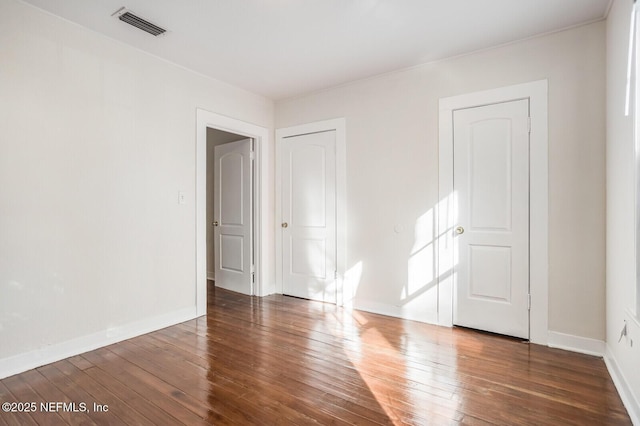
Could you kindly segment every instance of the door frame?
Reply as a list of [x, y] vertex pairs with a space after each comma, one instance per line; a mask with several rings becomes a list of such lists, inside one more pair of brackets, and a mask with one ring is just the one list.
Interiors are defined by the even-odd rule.
[[207, 309], [206, 231], [207, 227], [206, 210], [206, 159], [207, 128], [217, 129], [254, 139], [254, 147], [255, 157], [254, 164], [255, 170], [254, 201], [253, 205], [254, 221], [253, 237], [255, 254], [254, 264], [255, 268], [254, 294], [258, 296], [264, 296], [274, 292], [273, 281], [269, 279], [269, 267], [273, 262], [271, 250], [273, 239], [269, 233], [271, 221], [269, 217], [269, 155], [270, 133], [268, 129], [249, 123], [197, 108], [196, 113], [196, 213], [195, 221], [196, 245], [196, 308], [197, 316], [206, 315]]
[[453, 171], [453, 110], [529, 98], [531, 123], [530, 142], [530, 174], [529, 209], [530, 225], [529, 236], [530, 256], [529, 271], [531, 303], [530, 313], [530, 342], [546, 345], [548, 341], [548, 136], [548, 83], [546, 79], [527, 83], [439, 99], [439, 202], [437, 208], [437, 221], [438, 237], [436, 242], [438, 257], [437, 265], [438, 289], [438, 324], [453, 327], [454, 279], [455, 256], [453, 243], [456, 214], [453, 208]]
[[349, 294], [349, 289], [345, 289], [346, 247], [346, 233], [347, 229], [346, 212], [346, 120], [341, 118], [310, 123], [284, 128], [276, 129], [275, 152], [275, 230], [276, 293], [283, 294], [282, 249], [282, 234], [279, 230], [282, 222], [282, 194], [281, 190], [282, 180], [282, 166], [280, 157], [282, 152], [282, 140], [286, 137], [329, 131], [336, 131], [336, 257], [337, 277], [336, 281], [337, 291], [337, 305], [342, 307], [345, 303], [345, 294]]

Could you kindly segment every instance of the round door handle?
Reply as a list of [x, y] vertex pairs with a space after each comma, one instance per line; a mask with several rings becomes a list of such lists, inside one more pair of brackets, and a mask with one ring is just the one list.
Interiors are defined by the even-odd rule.
[[455, 230], [456, 234], [458, 234], [459, 235], [464, 233], [464, 228], [462, 226], [458, 226]]
[[214, 221], [213, 220], [212, 225], [217, 227], [218, 225], [219, 227], [219, 223], [218, 221]]
[[288, 227], [288, 223], [287, 222], [283, 222], [281, 226], [283, 227], [281, 228], [286, 228]]

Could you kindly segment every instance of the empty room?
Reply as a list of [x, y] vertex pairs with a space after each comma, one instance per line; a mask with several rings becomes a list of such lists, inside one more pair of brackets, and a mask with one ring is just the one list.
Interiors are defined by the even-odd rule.
[[0, 0], [0, 426], [58, 424], [181, 424], [640, 425], [640, 132], [640, 6], [633, 0], [308, 0], [302, 1]]

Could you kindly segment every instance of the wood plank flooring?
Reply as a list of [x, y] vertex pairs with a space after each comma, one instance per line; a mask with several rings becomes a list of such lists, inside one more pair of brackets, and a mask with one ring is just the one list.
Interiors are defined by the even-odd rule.
[[[334, 306], [278, 295], [259, 299], [211, 288], [208, 316], [51, 364], [0, 381], [0, 402], [35, 402], [38, 408], [30, 413], [0, 412], [0, 425], [107, 424], [111, 425], [216, 424], [328, 424], [437, 425], [461, 424], [476, 425], [580, 425], [631, 424], [602, 359], [529, 344], [512, 339], [461, 329], [449, 329], [356, 311], [349, 312]], [[52, 402], [75, 403], [76, 412], [69, 406], [44, 412], [39, 404]], [[95, 411], [94, 403], [102, 405], [102, 411]]]

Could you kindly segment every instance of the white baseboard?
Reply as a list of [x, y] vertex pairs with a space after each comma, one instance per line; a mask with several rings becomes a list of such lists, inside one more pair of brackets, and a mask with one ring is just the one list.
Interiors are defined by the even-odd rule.
[[28, 352], [0, 359], [0, 379], [4, 378], [89, 351], [141, 335], [196, 318], [196, 308], [192, 307], [123, 325], [63, 342], [47, 346]]
[[561, 349], [600, 357], [604, 356], [605, 350], [605, 341], [588, 338], [551, 331], [548, 331], [548, 345], [549, 347]]
[[622, 373], [616, 360], [608, 346], [607, 346], [604, 358], [605, 363], [615, 386], [630, 417], [633, 425], [640, 426], [640, 402], [635, 396], [625, 377]]
[[207, 275], [207, 280], [215, 281], [215, 277], [213, 272], [208, 272]]
[[359, 310], [382, 315], [426, 323], [438, 325], [437, 316], [429, 315], [427, 309], [414, 310], [403, 307], [374, 302], [364, 301], [355, 301], [346, 308], [349, 308]]

